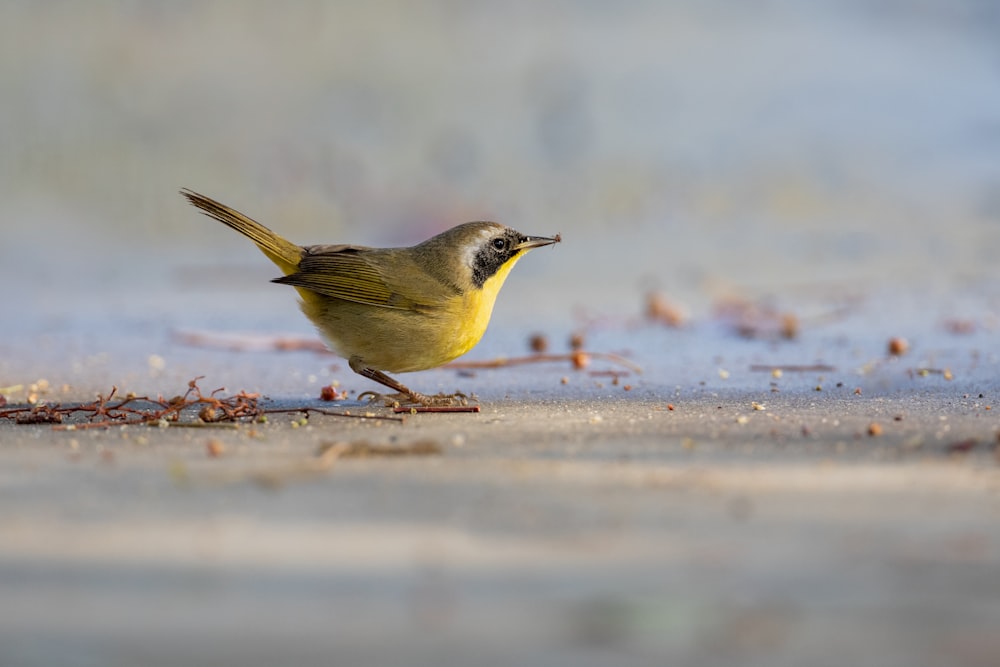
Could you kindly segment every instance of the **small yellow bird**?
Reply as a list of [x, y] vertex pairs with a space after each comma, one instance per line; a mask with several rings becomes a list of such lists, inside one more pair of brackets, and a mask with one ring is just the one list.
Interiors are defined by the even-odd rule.
[[478, 343], [487, 327], [500, 288], [517, 260], [531, 249], [560, 242], [562, 237], [527, 236], [496, 222], [472, 222], [461, 224], [412, 247], [383, 249], [352, 245], [327, 245], [297, 246], [236, 210], [186, 188], [180, 193], [202, 212], [252, 239], [262, 252], [282, 270], [284, 276], [271, 281], [295, 287], [301, 298], [301, 307], [334, 352], [348, 360], [352, 371], [392, 389], [416, 404], [433, 404], [436, 398], [418, 393], [386, 374], [424, 370], [440, 366], [464, 354]]

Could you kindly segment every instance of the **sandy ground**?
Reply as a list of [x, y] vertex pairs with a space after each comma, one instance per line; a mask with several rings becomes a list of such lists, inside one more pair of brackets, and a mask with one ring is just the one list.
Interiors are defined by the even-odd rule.
[[[198, 375], [204, 390], [260, 392], [271, 409], [317, 406], [320, 387], [335, 381], [352, 397], [373, 387], [327, 355], [184, 345], [178, 332], [247, 337], [314, 336], [285, 287], [267, 284], [276, 272], [249, 244], [192, 210], [176, 192], [187, 186], [241, 209], [298, 243], [410, 244], [467, 219], [498, 219], [528, 234], [562, 234], [563, 243], [524, 258], [511, 274], [475, 360], [524, 354], [529, 334], [542, 331], [559, 353], [572, 331], [584, 331], [588, 351], [622, 353], [643, 368], [613, 382], [604, 359], [581, 371], [559, 362], [462, 374], [444, 368], [404, 377], [418, 391], [473, 391], [483, 403], [480, 414], [408, 416], [404, 422], [274, 414], [267, 424], [225, 428], [141, 427], [64, 431], [0, 419], [0, 666], [70, 665], [759, 665], [994, 666], [1000, 650], [1000, 468], [997, 457], [1000, 405], [1000, 198], [999, 10], [982, 1], [756, 3], [685, 1], [665, 3], [243, 2], [164, 3], [108, 0], [100, 3], [0, 3], [0, 388], [10, 404], [89, 402], [98, 392], [173, 397]], [[673, 329], [643, 318], [650, 290], [677, 304], [685, 325]], [[350, 447], [431, 449], [425, 456], [356, 458]], [[781, 338], [783, 313], [798, 318], [794, 340]], [[886, 353], [892, 336], [910, 341], [902, 357]], [[742, 328], [733, 303], [759, 308]]]
[[[6, 665], [481, 664], [877, 664], [881, 665], [996, 664], [1000, 618], [1000, 467], [997, 460], [996, 359], [977, 349], [994, 334], [923, 336], [934, 358], [955, 361], [952, 380], [920, 373], [922, 349], [896, 360], [871, 343], [869, 359], [841, 341], [844, 332], [804, 333], [805, 341], [776, 344], [747, 340], [705, 324], [674, 332], [655, 325], [592, 336], [598, 348], [611, 340], [653, 349], [668, 340], [677, 355], [636, 354], [646, 372], [613, 379], [588, 372], [615, 367], [598, 361], [584, 371], [552, 363], [464, 375], [442, 369], [407, 377], [422, 387], [475, 390], [483, 400], [480, 414], [409, 414], [403, 422], [314, 415], [302, 425], [294, 415], [271, 414], [269, 422], [232, 429], [132, 427], [68, 432], [0, 422], [0, 534], [0, 662]], [[154, 345], [180, 378], [197, 370], [225, 378], [241, 367], [288, 395], [267, 400], [268, 408], [331, 407], [315, 399], [321, 381], [306, 372], [336, 361], [313, 353], [208, 351], [165, 341]], [[815, 348], [834, 370], [781, 374], [751, 371], [749, 362], [800, 361]], [[331, 458], [330, 446], [430, 447], [423, 456]], [[128, 387], [181, 387], [156, 364]], [[130, 377], [110, 356], [83, 374]], [[391, 416], [390, 411], [349, 402], [332, 407]], [[368, 389], [365, 382], [335, 371], [344, 389]], [[87, 392], [52, 387], [46, 400]], [[847, 331], [871, 317], [863, 312], [840, 327]], [[117, 349], [129, 360], [130, 338], [122, 336]]]

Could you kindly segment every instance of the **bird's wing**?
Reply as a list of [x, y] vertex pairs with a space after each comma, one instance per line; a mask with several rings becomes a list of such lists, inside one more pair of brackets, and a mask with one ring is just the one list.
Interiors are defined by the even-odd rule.
[[296, 272], [272, 281], [306, 289], [323, 295], [368, 305], [407, 310], [432, 310], [443, 305], [446, 295], [442, 294], [441, 283], [423, 272], [408, 258], [371, 248], [347, 245], [328, 245], [307, 247]]

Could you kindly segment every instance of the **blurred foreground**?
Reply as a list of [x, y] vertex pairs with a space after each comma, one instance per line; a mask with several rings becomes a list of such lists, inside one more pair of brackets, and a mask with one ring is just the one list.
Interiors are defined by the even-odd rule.
[[[6, 287], [0, 325], [0, 392], [9, 403], [91, 401], [97, 392], [171, 397], [200, 375], [202, 388], [261, 392], [271, 407], [319, 406], [320, 387], [335, 382], [352, 397], [371, 387], [336, 358], [307, 351], [237, 351], [186, 344], [181, 334], [310, 338], [311, 329], [256, 248], [187, 207], [176, 190], [189, 186], [244, 211], [297, 242], [413, 243], [460, 221], [492, 217], [531, 234], [563, 234], [559, 248], [532, 253], [511, 275], [475, 360], [524, 354], [528, 335], [541, 330], [560, 354], [572, 332], [584, 332], [587, 350], [622, 353], [643, 367], [641, 375], [595, 358], [587, 369], [548, 363], [462, 374], [446, 368], [405, 377], [419, 391], [468, 391], [482, 398], [480, 415], [412, 415], [405, 423], [282, 415], [263, 426], [62, 430], [0, 423], [0, 665], [496, 664], [993, 665], [1000, 650], [997, 432], [1000, 220], [1000, 13], [988, 1], [926, 2], [827, 2], [437, 3], [3, 3], [0, 8], [0, 282]], [[323, 459], [325, 446], [406, 447], [420, 442], [429, 456]], [[904, 354], [888, 354], [893, 336], [909, 340]]]

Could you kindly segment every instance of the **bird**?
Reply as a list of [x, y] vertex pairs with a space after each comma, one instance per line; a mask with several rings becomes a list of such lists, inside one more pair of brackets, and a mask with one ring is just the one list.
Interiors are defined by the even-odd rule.
[[414, 391], [390, 375], [430, 369], [447, 363], [473, 349], [487, 329], [498, 293], [516, 262], [532, 249], [561, 242], [561, 237], [528, 236], [497, 222], [481, 221], [462, 223], [411, 247], [381, 248], [344, 244], [298, 246], [237, 210], [184, 187], [180, 192], [199, 211], [248, 237], [284, 274], [271, 282], [295, 287], [300, 298], [300, 307], [333, 352], [346, 359], [353, 372], [387, 387], [406, 403], [424, 405], [449, 403], [462, 394], [430, 396]]

